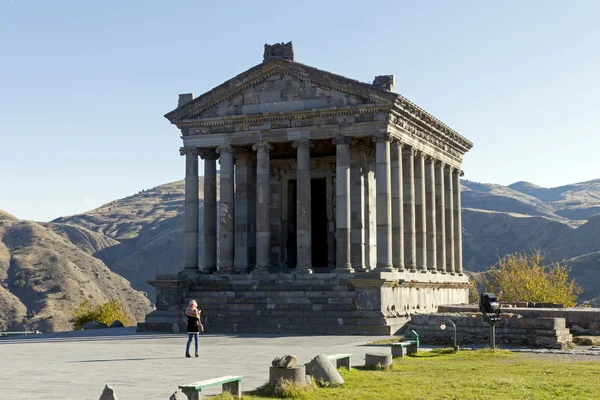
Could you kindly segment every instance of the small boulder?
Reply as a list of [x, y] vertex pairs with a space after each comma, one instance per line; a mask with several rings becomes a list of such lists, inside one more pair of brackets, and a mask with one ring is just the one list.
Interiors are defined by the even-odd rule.
[[272, 362], [272, 367], [277, 368], [282, 368], [291, 369], [295, 367], [297, 363], [297, 358], [294, 356], [289, 354], [282, 357], [276, 357]]
[[118, 397], [111, 386], [107, 384], [104, 389], [99, 399], [100, 400], [118, 400]]
[[305, 364], [306, 374], [310, 375], [318, 382], [320, 381], [326, 383], [338, 383], [343, 384], [344, 380], [343, 379], [335, 367], [325, 354], [320, 354], [312, 359], [309, 363]]
[[119, 320], [114, 320], [109, 327], [110, 328], [119, 328], [124, 327], [123, 323]]
[[90, 322], [86, 322], [83, 326], [84, 329], [97, 329], [108, 328], [108, 326], [104, 323], [96, 321], [88, 321]]

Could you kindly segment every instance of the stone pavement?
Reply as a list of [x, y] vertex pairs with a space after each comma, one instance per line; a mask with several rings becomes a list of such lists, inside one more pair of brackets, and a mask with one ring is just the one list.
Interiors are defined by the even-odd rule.
[[[375, 349], [366, 343], [389, 337], [359, 336], [263, 335], [222, 335], [200, 334], [200, 358], [184, 359], [187, 334], [168, 334], [136, 333], [134, 328], [117, 328], [89, 331], [67, 332], [41, 335], [0, 338], [0, 398], [57, 399], [98, 400], [105, 384], [111, 384], [120, 398], [126, 400], [147, 400], [156, 399], [167, 400], [180, 384], [227, 375], [244, 375], [241, 389], [245, 391], [257, 388], [268, 380], [268, 368], [273, 358], [289, 353], [297, 356], [299, 362], [305, 363], [318, 354], [352, 353], [352, 365], [363, 365], [365, 353], [369, 351], [390, 351], [386, 349]], [[219, 393], [220, 387], [206, 393]]]

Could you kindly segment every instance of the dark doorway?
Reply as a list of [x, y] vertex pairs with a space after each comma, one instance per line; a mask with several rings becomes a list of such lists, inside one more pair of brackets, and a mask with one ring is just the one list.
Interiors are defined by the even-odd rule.
[[326, 179], [315, 179], [311, 180], [311, 225], [312, 232], [311, 236], [312, 248], [312, 264], [313, 268], [328, 268], [328, 249], [327, 210]]
[[[327, 215], [326, 180], [322, 179], [311, 179], [311, 229], [312, 253], [311, 258], [312, 268], [328, 268]], [[297, 185], [296, 180], [290, 180], [288, 186], [287, 237], [287, 257], [286, 264], [290, 267], [295, 267], [297, 264], [297, 225], [296, 221], [297, 211]]]

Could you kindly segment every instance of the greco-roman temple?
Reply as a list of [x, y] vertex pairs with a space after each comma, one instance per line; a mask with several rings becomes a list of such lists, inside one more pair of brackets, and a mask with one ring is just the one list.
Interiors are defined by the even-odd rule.
[[[468, 280], [462, 269], [460, 182], [462, 157], [473, 144], [422, 109], [395, 92], [393, 75], [376, 76], [371, 85], [295, 62], [292, 42], [265, 46], [264, 61], [196, 98], [191, 94], [180, 94], [178, 107], [165, 117], [179, 129], [184, 143], [179, 152], [185, 157], [184, 269], [176, 275], [159, 275], [151, 283], [157, 290], [157, 307], [137, 329], [169, 332], [182, 326], [181, 312], [191, 298], [198, 300], [207, 332], [355, 334], [395, 334], [414, 313], [436, 312], [438, 305], [468, 303]], [[203, 222], [200, 226], [198, 169], [200, 160], [204, 163]], [[199, 259], [199, 241], [203, 242], [203, 257]]]

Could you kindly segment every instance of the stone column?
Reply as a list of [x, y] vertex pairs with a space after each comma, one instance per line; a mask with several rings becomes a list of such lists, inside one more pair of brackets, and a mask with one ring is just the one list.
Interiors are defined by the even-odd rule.
[[233, 147], [228, 144], [217, 146], [217, 151], [220, 155], [220, 223], [219, 264], [218, 269], [220, 272], [229, 273], [233, 272], [234, 264], [234, 228], [235, 224], [234, 215], [234, 174]]
[[336, 146], [336, 185], [335, 189], [336, 195], [336, 266], [335, 271], [344, 272], [354, 272], [350, 260], [350, 245], [351, 241], [350, 218], [351, 203], [350, 192], [350, 139], [340, 135], [335, 138], [333, 142]]
[[297, 265], [296, 269], [298, 273], [312, 274], [312, 256], [311, 195], [310, 156], [310, 149], [312, 145], [310, 140], [302, 140], [293, 142], [293, 147], [297, 149], [297, 167], [296, 214], [297, 244]]
[[415, 198], [415, 187], [414, 164], [415, 152], [414, 148], [405, 148], [403, 151], [403, 171], [404, 203], [404, 232], [405, 266], [412, 272], [416, 272], [417, 268], [416, 259], [416, 221]]
[[415, 220], [416, 232], [416, 259], [417, 269], [422, 272], [426, 272], [426, 263], [427, 259], [426, 248], [427, 244], [426, 233], [426, 221], [425, 198], [425, 154], [422, 152], [418, 152], [415, 158], [415, 204], [416, 216]]
[[198, 211], [199, 207], [198, 176], [198, 149], [191, 147], [180, 147], [180, 154], [186, 156], [185, 196], [184, 215], [184, 272], [199, 273], [198, 259], [199, 247], [198, 238], [199, 240], [199, 226]]
[[436, 216], [436, 228], [437, 260], [437, 271], [446, 274], [446, 253], [445, 230], [445, 202], [444, 168], [445, 164], [442, 162], [435, 162], [435, 188]]
[[251, 256], [250, 252], [254, 241], [252, 228], [255, 222], [255, 215], [252, 219], [254, 206], [253, 197], [253, 153], [245, 149], [236, 149], [235, 156], [235, 204], [234, 209], [235, 213], [234, 222], [235, 220], [234, 238], [235, 243], [234, 256], [234, 271], [237, 273], [247, 273], [251, 265]]
[[351, 264], [356, 271], [367, 271], [366, 254], [366, 231], [365, 227], [366, 223], [365, 206], [365, 170], [366, 162], [364, 153], [368, 150], [365, 145], [360, 143], [353, 143], [351, 149], [351, 168], [350, 172], [351, 186], [350, 192], [351, 196]]
[[217, 195], [216, 172], [216, 162], [218, 155], [215, 151], [207, 150], [201, 151], [201, 156], [204, 161], [204, 219], [203, 242], [203, 265], [202, 272], [207, 273], [211, 273], [217, 271]]
[[257, 153], [256, 209], [256, 272], [267, 272], [270, 265], [270, 244], [271, 240], [270, 221], [270, 204], [271, 200], [270, 179], [270, 151], [273, 147], [268, 142], [260, 142], [251, 146]]
[[381, 272], [389, 272], [394, 271], [392, 260], [392, 245], [391, 243], [392, 235], [391, 190], [391, 181], [390, 142], [391, 138], [389, 134], [378, 134], [373, 136], [373, 140], [376, 144], [376, 167], [375, 178], [376, 182], [377, 232], [377, 270]]
[[455, 259], [454, 268], [455, 272], [462, 276], [462, 236], [461, 213], [461, 201], [460, 196], [461, 192], [460, 183], [460, 176], [462, 176], [462, 171], [456, 169], [453, 174], [453, 203], [454, 235], [454, 261]]
[[427, 157], [425, 170], [426, 196], [426, 229], [427, 233], [426, 242], [427, 261], [426, 263], [428, 271], [433, 273], [437, 273], [436, 264], [436, 259], [437, 255], [436, 248], [436, 217], [435, 186], [435, 160], [431, 157]]
[[375, 173], [375, 164], [368, 159], [363, 172], [363, 177], [365, 185], [364, 201], [365, 207], [365, 263], [368, 271], [376, 268], [377, 257], [376, 256], [376, 232], [377, 228], [376, 221], [376, 206]]
[[446, 273], [454, 274], [455, 253], [454, 236], [454, 231], [453, 192], [453, 181], [452, 177], [453, 173], [453, 168], [447, 165], [444, 169], [445, 199], [445, 225], [446, 253]]
[[392, 259], [393, 267], [397, 269], [401, 272], [405, 270], [404, 263], [404, 241], [403, 190], [403, 163], [402, 159], [403, 151], [403, 145], [398, 141], [394, 141], [391, 145], [391, 195], [392, 201], [391, 205], [392, 221]]

